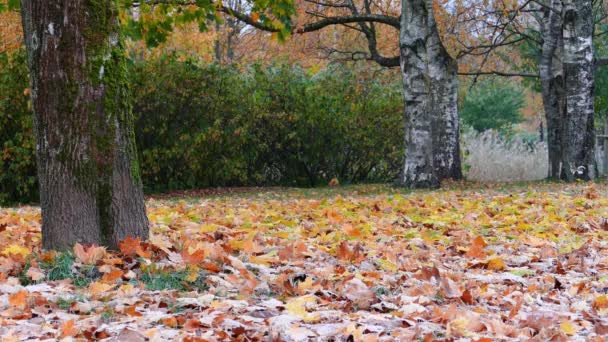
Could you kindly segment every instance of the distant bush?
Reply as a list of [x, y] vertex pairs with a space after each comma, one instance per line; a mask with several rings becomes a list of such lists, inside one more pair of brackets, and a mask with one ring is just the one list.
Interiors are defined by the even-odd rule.
[[403, 150], [402, 101], [399, 82], [386, 82], [343, 66], [333, 66], [312, 76], [301, 68], [282, 64], [267, 66], [255, 65], [242, 69], [211, 64], [203, 65], [166, 56], [160, 59], [134, 64], [134, 110], [136, 117], [136, 135], [144, 183], [148, 190], [155, 191], [183, 188], [240, 185], [284, 185], [313, 186], [326, 183], [335, 176], [343, 182], [388, 181], [397, 175]]
[[466, 178], [470, 180], [485, 182], [501, 181], [505, 182], [541, 180], [547, 178], [548, 166], [548, 156], [546, 143], [518, 137], [506, 138], [495, 131], [488, 130], [479, 134], [472, 130], [468, 130], [462, 136], [464, 159], [464, 173]]
[[460, 114], [462, 122], [480, 132], [488, 130], [495, 130], [507, 133], [511, 130], [512, 126], [523, 121], [520, 110], [524, 107], [525, 103], [523, 90], [516, 85], [508, 82], [488, 78], [481, 81], [467, 94], [463, 102]]
[[29, 202], [38, 199], [35, 158], [35, 148], [31, 110], [28, 106], [29, 98], [29, 82], [28, 73], [25, 61], [25, 52], [21, 50], [12, 54], [0, 53], [0, 204], [12, 202]]

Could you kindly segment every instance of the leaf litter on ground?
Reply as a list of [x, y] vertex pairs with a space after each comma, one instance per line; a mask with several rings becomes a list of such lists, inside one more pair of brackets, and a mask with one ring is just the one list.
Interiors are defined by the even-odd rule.
[[370, 185], [305, 191], [282, 189], [245, 194], [182, 199], [152, 198], [147, 203], [151, 229], [150, 241], [129, 238], [120, 244], [120, 251], [109, 251], [102, 247], [77, 244], [71, 252], [41, 251], [40, 209], [26, 206], [0, 209], [0, 336], [6, 341], [34, 339], [108, 339], [130, 341], [268, 341], [351, 340], [357, 341], [458, 340], [468, 341], [513, 340], [561, 341], [574, 340], [602, 341], [608, 329], [608, 199], [605, 184], [592, 184], [537, 184], [504, 187], [495, 191], [489, 187], [452, 184], [443, 190], [404, 192], [384, 186]]

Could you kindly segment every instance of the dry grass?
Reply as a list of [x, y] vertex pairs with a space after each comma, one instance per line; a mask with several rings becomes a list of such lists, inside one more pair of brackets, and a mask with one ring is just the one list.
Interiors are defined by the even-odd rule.
[[540, 142], [531, 145], [518, 140], [508, 141], [495, 132], [487, 131], [483, 133], [467, 133], [463, 134], [464, 164], [465, 177], [470, 180], [484, 182], [493, 181], [509, 182], [541, 180], [547, 177], [548, 159], [546, 143]]

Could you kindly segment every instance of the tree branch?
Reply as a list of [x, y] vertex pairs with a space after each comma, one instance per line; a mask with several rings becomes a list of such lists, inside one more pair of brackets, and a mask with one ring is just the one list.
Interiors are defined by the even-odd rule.
[[318, 21], [314, 23], [305, 24], [303, 27], [295, 30], [296, 33], [302, 33], [316, 31], [331, 25], [365, 22], [373, 22], [385, 24], [400, 30], [400, 21], [398, 17], [374, 14], [360, 14], [357, 15], [330, 17]]
[[519, 77], [538, 78], [539, 76], [538, 74], [524, 73], [500, 72], [502, 71], [479, 71], [475, 72], [458, 72], [458, 75], [471, 76], [489, 75], [493, 75], [505, 77]]

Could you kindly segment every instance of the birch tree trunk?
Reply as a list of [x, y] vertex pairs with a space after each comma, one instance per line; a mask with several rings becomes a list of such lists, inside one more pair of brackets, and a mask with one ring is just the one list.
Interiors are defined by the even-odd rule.
[[565, 168], [562, 177], [569, 181], [576, 179], [590, 180], [596, 177], [595, 149], [594, 114], [594, 78], [593, 33], [594, 29], [592, 0], [564, 0], [563, 20], [564, 61], [566, 112], [563, 128], [562, 163]]
[[116, 248], [119, 241], [128, 236], [147, 238], [148, 224], [136, 155], [128, 85], [126, 60], [119, 31], [118, 12], [114, 0], [74, 0], [70, 1], [52, 0], [22, 0], [21, 7], [24, 33], [30, 71], [36, 142], [36, 154], [41, 197], [43, 247], [55, 249], [69, 248], [76, 242], [98, 244]]
[[548, 6], [544, 8], [543, 25], [542, 30], [543, 38], [543, 42], [539, 64], [539, 73], [541, 82], [543, 103], [547, 126], [547, 139], [549, 166], [548, 173], [549, 178], [556, 179], [560, 178], [562, 169], [561, 164], [561, 144], [562, 130], [561, 126], [564, 119], [565, 111], [564, 82], [562, 62], [563, 49], [562, 30], [562, 20], [561, 15], [562, 9], [561, 0], [549, 0]]
[[403, 80], [405, 105], [405, 143], [406, 147], [403, 173], [400, 180], [402, 185], [413, 188], [437, 188], [441, 179], [450, 177], [461, 178], [458, 133], [457, 90], [456, 63], [448, 54], [441, 42], [432, 10], [432, 0], [403, 0], [402, 5], [400, 40], [400, 62]]

